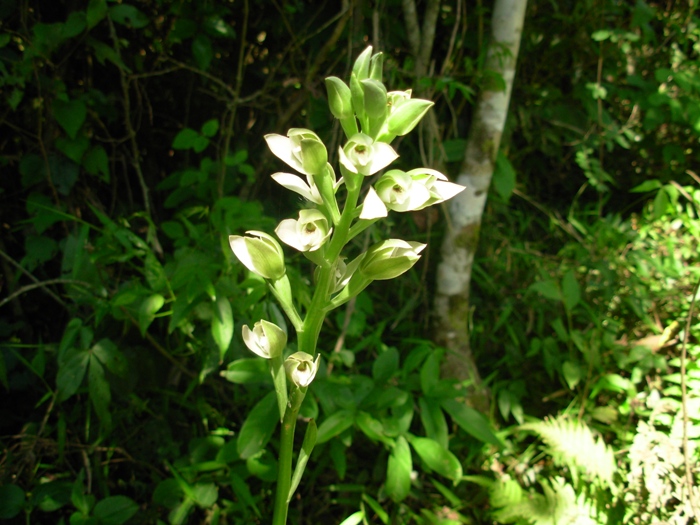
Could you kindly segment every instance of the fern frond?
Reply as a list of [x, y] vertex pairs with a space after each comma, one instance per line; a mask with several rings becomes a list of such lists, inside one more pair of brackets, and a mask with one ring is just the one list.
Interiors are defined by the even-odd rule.
[[616, 469], [616, 464], [612, 448], [608, 447], [601, 438], [595, 438], [590, 428], [582, 422], [561, 418], [556, 418], [534, 423], [529, 423], [521, 426], [522, 429], [533, 431], [539, 435], [547, 445], [546, 451], [553, 459], [556, 464], [566, 466], [570, 469], [575, 481], [578, 472], [583, 472], [589, 480], [597, 480], [612, 487], [612, 479]]
[[[560, 478], [555, 478], [551, 480], [544, 480], [540, 483], [544, 494], [540, 494], [533, 491], [526, 493], [514, 489], [512, 484], [518, 484], [513, 481], [500, 481], [492, 486], [490, 504], [497, 509], [491, 514], [496, 522], [505, 524], [510, 523], [526, 522], [535, 525], [600, 525], [606, 521], [599, 521], [594, 507], [587, 499], [584, 494], [576, 495], [573, 487]], [[503, 498], [504, 493], [509, 497]]]

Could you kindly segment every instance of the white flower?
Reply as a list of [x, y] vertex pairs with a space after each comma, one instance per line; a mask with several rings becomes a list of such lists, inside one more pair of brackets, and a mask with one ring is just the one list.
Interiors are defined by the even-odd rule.
[[320, 353], [314, 361], [312, 356], [305, 352], [296, 352], [286, 359], [284, 364], [288, 379], [295, 385], [301, 388], [308, 387], [313, 380], [318, 370], [320, 361]]
[[258, 231], [247, 231], [252, 237], [237, 236], [233, 235], [229, 236], [230, 247], [238, 259], [243, 264], [252, 272], [266, 279], [278, 280], [285, 275], [286, 270], [282, 248], [274, 238], [266, 233]]
[[271, 178], [284, 187], [300, 195], [310, 201], [320, 205], [323, 205], [323, 200], [319, 192], [317, 187], [313, 181], [313, 177], [307, 175], [308, 184], [303, 181], [299, 176], [288, 173], [279, 172], [272, 175]]
[[399, 170], [390, 170], [382, 176], [375, 186], [378, 196], [388, 209], [400, 212], [420, 210], [431, 198], [431, 194], [423, 180], [416, 181], [409, 174]]
[[288, 137], [276, 134], [265, 135], [265, 139], [272, 153], [287, 164], [303, 174], [311, 176], [321, 174], [327, 166], [327, 152], [325, 146], [317, 135], [308, 129], [298, 128], [293, 128], [288, 131]]
[[370, 186], [366, 195], [359, 218], [369, 220], [385, 217], [388, 215], [387, 207], [374, 188]]
[[296, 249], [303, 252], [318, 250], [326, 241], [332, 232], [332, 228], [329, 228], [328, 221], [324, 215], [319, 210], [313, 209], [300, 210], [298, 220], [292, 219], [288, 219], [281, 221], [275, 231], [278, 236], [283, 242]]
[[253, 330], [250, 330], [248, 326], [244, 325], [242, 329], [242, 334], [244, 342], [250, 350], [262, 358], [269, 359], [282, 355], [287, 341], [287, 336], [283, 330], [275, 324], [265, 320], [262, 320], [255, 323]]
[[390, 145], [382, 142], [374, 142], [371, 137], [363, 133], [358, 133], [349, 139], [348, 143], [339, 152], [340, 163], [351, 173], [358, 173], [367, 176], [372, 175], [383, 169], [396, 159], [398, 155]]
[[448, 200], [464, 190], [465, 186], [449, 182], [446, 176], [435, 170], [427, 168], [417, 168], [406, 173], [413, 179], [414, 184], [417, 183], [425, 186], [430, 193], [430, 198], [421, 206], [417, 210]]

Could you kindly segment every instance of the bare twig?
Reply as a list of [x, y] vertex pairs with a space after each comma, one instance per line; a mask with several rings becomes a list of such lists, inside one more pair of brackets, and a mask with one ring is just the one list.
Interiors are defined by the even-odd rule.
[[[52, 279], [44, 281], [39, 281], [34, 284], [24, 286], [2, 300], [0, 302], [0, 308], [20, 295], [37, 288], [44, 288], [53, 284], [75, 284], [89, 288], [90, 284], [85, 282], [68, 279], [62, 279]], [[64, 307], [66, 305], [62, 303]]]
[[[24, 268], [11, 257], [7, 254], [4, 251], [0, 250], [0, 256], [2, 257], [18, 269], [36, 283], [40, 283], [39, 279], [38, 279], [32, 274]], [[44, 284], [42, 287], [43, 290], [57, 302], [66, 309], [67, 305], [52, 291]], [[6, 302], [4, 301], [0, 305], [4, 304]]]

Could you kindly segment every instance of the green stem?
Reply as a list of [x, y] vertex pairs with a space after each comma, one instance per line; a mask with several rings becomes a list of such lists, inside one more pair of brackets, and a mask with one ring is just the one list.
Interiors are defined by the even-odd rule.
[[315, 357], [318, 338], [328, 308], [334, 274], [340, 253], [347, 242], [352, 221], [361, 189], [361, 184], [355, 188], [348, 188], [348, 194], [344, 209], [326, 251], [326, 257], [327, 264], [320, 267], [316, 289], [304, 320], [303, 329], [298, 334], [298, 349]]
[[292, 462], [295, 427], [300, 406], [305, 396], [306, 388], [302, 389], [296, 387], [292, 387], [289, 403], [282, 422], [278, 463], [277, 490], [272, 525], [286, 525], [288, 509], [288, 497], [291, 485], [292, 471]]

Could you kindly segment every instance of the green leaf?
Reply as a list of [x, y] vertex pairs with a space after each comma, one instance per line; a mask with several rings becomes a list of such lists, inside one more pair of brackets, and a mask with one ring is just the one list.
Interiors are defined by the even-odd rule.
[[90, 356], [89, 352], [75, 348], [69, 348], [64, 355], [63, 362], [59, 362], [59, 368], [56, 381], [57, 387], [57, 398], [59, 402], [64, 401], [72, 396], [78, 389], [81, 385], [86, 372]]
[[494, 188], [500, 197], [506, 201], [508, 201], [514, 190], [516, 185], [516, 173], [513, 166], [503, 152], [499, 150], [496, 160], [493, 177], [493, 184]]
[[127, 372], [128, 364], [123, 354], [111, 340], [106, 337], [98, 342], [92, 347], [91, 351], [109, 371], [118, 376], [122, 376]]
[[239, 433], [237, 446], [239, 455], [243, 459], [249, 458], [263, 450], [270, 439], [279, 421], [279, 415], [275, 391], [272, 391], [256, 404], [250, 412]]
[[159, 294], [152, 294], [143, 301], [139, 310], [138, 318], [141, 334], [143, 337], [149, 326], [155, 318], [155, 314], [161, 309], [165, 301], [164, 297]]
[[561, 292], [558, 285], [556, 281], [552, 280], [545, 280], [534, 283], [530, 285], [529, 289], [540, 293], [545, 297], [552, 300], [563, 300]]
[[44, 512], [54, 512], [70, 502], [73, 485], [70, 481], [52, 481], [45, 483], [40, 483], [33, 488], [30, 502], [31, 508], [37, 508]]
[[376, 419], [366, 412], [361, 411], [356, 414], [355, 422], [363, 433], [368, 437], [374, 441], [380, 441], [390, 446], [394, 444], [393, 440], [384, 435], [384, 430], [382, 422]]
[[81, 11], [74, 11], [69, 16], [65, 23], [64, 23], [61, 31], [63, 38], [67, 39], [72, 38], [82, 33], [86, 26], [86, 15]]
[[202, 125], [201, 130], [202, 135], [210, 138], [215, 136], [218, 131], [219, 127], [219, 123], [218, 119], [210, 119]]
[[119, 69], [128, 73], [131, 73], [131, 69], [124, 64], [119, 55], [113, 48], [96, 39], [88, 38], [86, 43], [94, 49], [96, 58], [100, 64], [104, 64], [106, 59], [116, 65]]
[[218, 500], [218, 488], [215, 483], [209, 483], [199, 482], [192, 487], [194, 499], [198, 506], [205, 509], [211, 507]]
[[599, 30], [594, 32], [591, 36], [591, 38], [595, 41], [602, 41], [608, 39], [612, 33], [608, 30]]
[[82, 135], [73, 139], [69, 139], [65, 137], [60, 137], [55, 141], [56, 148], [70, 159], [77, 164], [81, 164], [86, 151], [89, 147], [90, 143], [88, 138]]
[[495, 434], [491, 426], [486, 417], [476, 410], [463, 404], [453, 399], [444, 399], [441, 403], [444, 410], [452, 417], [453, 421], [465, 431], [480, 441], [500, 446], [504, 446]]
[[445, 448], [448, 448], [448, 429], [446, 419], [440, 405], [439, 401], [434, 398], [428, 397], [419, 397], [420, 415], [423, 426], [425, 428], [427, 437], [433, 439]]
[[340, 434], [354, 424], [354, 411], [347, 409], [342, 409], [332, 414], [324, 420], [318, 428], [317, 443], [319, 444], [323, 443]]
[[262, 384], [270, 382], [270, 376], [268, 364], [266, 360], [258, 358], [244, 358], [229, 363], [226, 371], [222, 371], [221, 376], [232, 383], [241, 384], [253, 384], [260, 383]]
[[207, 36], [200, 34], [193, 39], [191, 47], [192, 53], [199, 68], [205, 71], [207, 70], [214, 56], [211, 40]]
[[442, 352], [438, 350], [433, 350], [426, 360], [421, 368], [420, 375], [420, 382], [422, 390], [425, 395], [430, 395], [437, 389], [440, 378], [440, 361], [442, 357]]
[[302, 445], [292, 478], [291, 484], [287, 501], [289, 503], [300, 482], [307, 463], [311, 455], [317, 439], [317, 428], [315, 420], [311, 419], [307, 426], [304, 439]]
[[358, 525], [363, 522], [365, 515], [364, 511], [358, 511], [353, 514], [349, 516], [339, 524], [342, 525]]
[[17, 485], [9, 484], [7, 485], [0, 486], [0, 519], [10, 519], [16, 517], [24, 507], [26, 500], [25, 492]]
[[105, 182], [110, 182], [109, 160], [106, 151], [100, 144], [91, 148], [84, 157], [82, 161], [82, 164], [86, 171], [92, 175], [101, 175], [101, 179]]
[[575, 362], [569, 361], [565, 361], [562, 366], [562, 373], [567, 384], [572, 391], [580, 381], [583, 375], [583, 373], [579, 364]]
[[183, 128], [175, 137], [172, 144], [173, 149], [180, 150], [184, 150], [193, 148], [196, 141], [201, 135], [195, 130], [190, 128]]
[[222, 360], [229, 346], [233, 336], [234, 321], [231, 306], [229, 301], [226, 297], [220, 296], [213, 305], [214, 315], [211, 324], [211, 333], [219, 349], [220, 356], [220, 360]]
[[78, 132], [84, 123], [87, 113], [87, 108], [83, 101], [79, 100], [74, 100], [66, 101], [59, 99], [55, 99], [52, 106], [54, 116], [59, 125], [66, 131], [70, 138], [75, 139]]
[[372, 371], [373, 378], [379, 386], [389, 380], [397, 371], [399, 367], [399, 354], [397, 349], [393, 347], [388, 347], [385, 351], [381, 352], [373, 364]]
[[111, 427], [111, 414], [108, 409], [111, 399], [111, 394], [109, 384], [105, 376], [103, 367], [97, 358], [93, 356], [90, 360], [88, 379], [90, 398], [98, 416], [107, 429]]
[[128, 520], [137, 512], [139, 507], [133, 500], [128, 497], [119, 495], [105, 498], [96, 504], [93, 511], [93, 515], [100, 520], [100, 525], [122, 525]]
[[144, 261], [144, 275], [150, 287], [154, 291], [160, 291], [167, 288], [167, 277], [165, 273], [165, 270], [152, 251], [148, 251]]
[[580, 302], [581, 296], [580, 287], [573, 270], [568, 270], [564, 275], [562, 281], [562, 289], [563, 301], [566, 309], [570, 311]]
[[387, 467], [387, 478], [385, 484], [385, 490], [388, 496], [395, 502], [399, 502], [405, 499], [409, 495], [411, 484], [411, 473], [413, 469], [411, 453], [409, 446], [406, 440], [403, 436], [399, 436], [389, 457]]
[[88, 30], [94, 27], [102, 20], [107, 16], [108, 8], [106, 0], [90, 0], [87, 9], [86, 14], [86, 18], [87, 26]]
[[136, 29], [142, 28], [148, 25], [150, 21], [147, 16], [134, 6], [127, 4], [120, 4], [109, 7], [109, 17], [115, 22], [128, 27], [132, 27]]
[[460, 461], [448, 450], [442, 446], [436, 441], [430, 438], [414, 437], [409, 435], [409, 441], [411, 445], [421, 458], [426, 465], [432, 470], [443, 476], [456, 482], [462, 478], [463, 470]]

